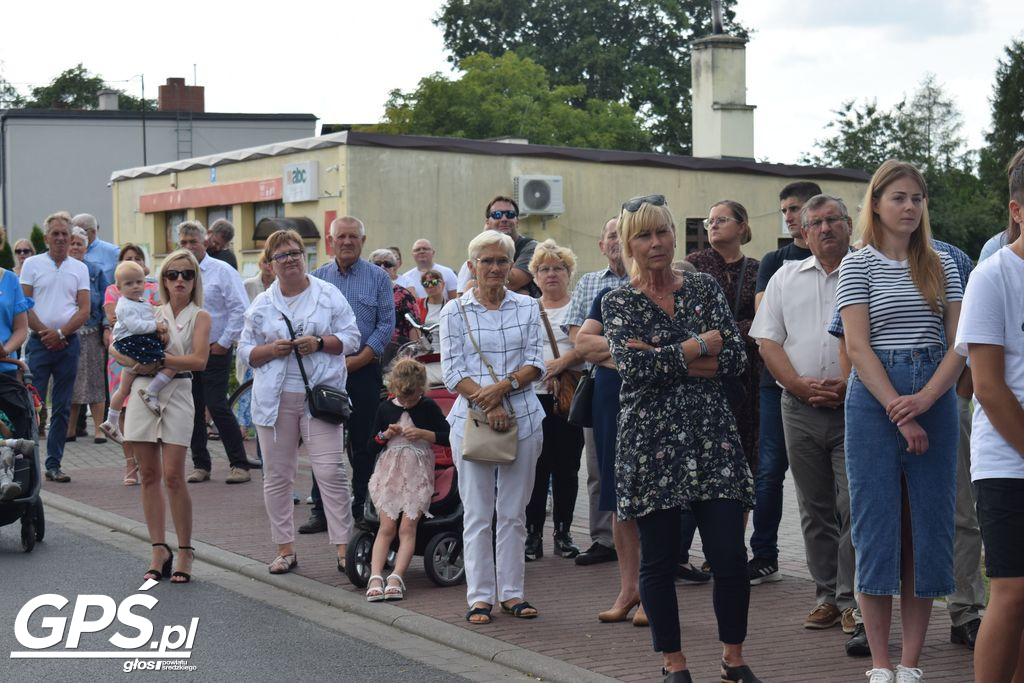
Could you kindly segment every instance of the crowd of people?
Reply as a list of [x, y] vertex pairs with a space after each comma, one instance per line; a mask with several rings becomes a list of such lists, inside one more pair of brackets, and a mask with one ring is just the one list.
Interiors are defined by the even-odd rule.
[[[813, 591], [804, 628], [843, 628], [847, 655], [871, 657], [870, 682], [916, 682], [934, 597], [947, 597], [951, 640], [975, 650], [976, 681], [1011, 681], [1024, 676], [1024, 557], [1019, 550], [1024, 524], [1024, 308], [1024, 153], [1022, 149], [1009, 164], [1009, 227], [990, 241], [976, 270], [966, 253], [931, 236], [925, 177], [911, 164], [889, 160], [874, 172], [856, 217], [841, 199], [804, 180], [781, 188], [780, 211], [793, 242], [756, 260], [741, 249], [752, 238], [747, 209], [733, 198], [708, 206], [707, 247], [678, 262], [676, 223], [664, 194], [632, 197], [604, 224], [597, 245], [608, 267], [576, 277], [577, 255], [568, 247], [519, 233], [519, 206], [505, 195], [492, 198], [459, 272], [438, 263], [428, 239], [411, 244], [415, 266], [401, 274], [401, 251], [390, 246], [363, 255], [368, 234], [362, 220], [344, 215], [328, 225], [329, 263], [310, 271], [304, 239], [284, 223], [266, 239], [256, 276], [242, 282], [231, 248], [234, 227], [222, 218], [207, 230], [195, 220], [177, 226], [180, 249], [167, 256], [154, 280], [141, 247], [103, 242], [93, 216], [56, 213], [45, 219], [46, 253], [36, 255], [24, 239], [15, 245], [16, 265], [0, 298], [0, 360], [25, 354], [48, 414], [45, 477], [56, 484], [71, 481], [62, 468], [64, 443], [76, 438], [87, 405], [98, 440], [114, 439], [125, 449], [124, 485], [139, 485], [153, 550], [147, 578], [189, 582], [194, 558], [189, 484], [211, 480], [207, 415], [216, 426], [229, 460], [226, 484], [251, 481], [242, 429], [227, 403], [229, 371], [253, 379], [249, 413], [256, 432], [274, 554], [267, 571], [283, 575], [298, 566], [294, 534], [326, 532], [343, 573], [349, 537], [371, 501], [380, 516], [366, 600], [402, 600], [419, 520], [430, 514], [434, 444], [451, 446], [463, 508], [463, 549], [469, 624], [488, 625], [495, 605], [517, 619], [541, 616], [526, 594], [526, 564], [544, 556], [547, 515], [552, 517], [550, 552], [581, 565], [617, 561], [620, 590], [598, 620], [649, 626], [666, 682], [691, 681], [680, 635], [675, 582], [712, 583], [724, 681], [758, 682], [744, 655], [751, 586], [777, 581], [783, 479], [791, 470]], [[418, 338], [420, 327], [440, 329], [425, 344], [439, 354], [444, 386], [457, 397], [447, 416], [428, 396], [424, 364], [407, 358], [389, 362], [399, 344]], [[301, 443], [313, 470], [311, 518], [296, 529], [292, 492]], [[570, 533], [581, 466], [586, 466], [590, 546], [583, 551]], [[338, 419], [313, 401], [312, 389], [327, 386], [346, 392], [351, 413]], [[900, 596], [901, 652], [896, 661], [888, 649], [895, 594]], [[576, 387], [588, 384], [585, 419], [568, 415]], [[698, 530], [706, 562], [697, 567], [689, 551]], [[177, 554], [164, 538], [167, 508], [176, 534]], [[384, 566], [397, 536], [395, 571], [384, 577]], [[992, 593], [986, 608], [981, 542]]]

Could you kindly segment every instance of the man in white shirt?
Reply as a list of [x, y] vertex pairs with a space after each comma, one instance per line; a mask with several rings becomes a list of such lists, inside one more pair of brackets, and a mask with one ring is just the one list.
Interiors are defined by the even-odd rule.
[[187, 478], [191, 484], [209, 480], [212, 464], [207, 446], [208, 435], [205, 414], [208, 409], [229, 459], [230, 471], [224, 482], [231, 484], [250, 482], [249, 463], [238, 423], [228, 404], [228, 377], [232, 366], [232, 347], [241, 335], [248, 298], [240, 276], [230, 265], [207, 255], [204, 240], [206, 231], [198, 221], [185, 221], [178, 226], [179, 244], [195, 256], [200, 266], [203, 288], [203, 308], [211, 314], [210, 352], [207, 366], [192, 383], [195, 417], [191, 446], [194, 469]]
[[70, 477], [62, 471], [61, 466], [81, 343], [76, 333], [90, 315], [90, 287], [89, 272], [85, 263], [69, 257], [68, 248], [70, 240], [71, 218], [65, 211], [48, 216], [44, 223], [44, 237], [49, 251], [26, 259], [19, 279], [24, 293], [35, 304], [28, 312], [30, 334], [27, 344], [27, 360], [44, 406], [46, 402], [49, 382], [53, 379], [53, 387], [45, 467], [47, 480], [63, 483], [70, 482]]
[[416, 267], [401, 275], [396, 283], [415, 292], [415, 296], [419, 299], [425, 298], [427, 295], [421, 281], [422, 275], [429, 270], [435, 270], [442, 275], [445, 285], [445, 300], [453, 299], [456, 295], [457, 283], [457, 275], [452, 269], [434, 262], [435, 250], [427, 239], [419, 239], [414, 242], [412, 249], [413, 257], [416, 263]]
[[848, 252], [852, 223], [842, 199], [819, 194], [806, 202], [801, 212], [802, 234], [813, 255], [803, 260], [788, 262], [771, 277], [749, 333], [757, 340], [767, 369], [784, 389], [781, 404], [785, 440], [798, 501], [809, 572], [816, 584], [816, 606], [803, 622], [806, 629], [825, 629], [841, 621], [845, 632], [854, 632], [856, 603], [853, 590], [854, 558], [850, 526], [850, 501], [845, 464], [843, 403], [847, 386], [839, 365], [838, 340], [826, 332], [835, 306], [839, 264]]

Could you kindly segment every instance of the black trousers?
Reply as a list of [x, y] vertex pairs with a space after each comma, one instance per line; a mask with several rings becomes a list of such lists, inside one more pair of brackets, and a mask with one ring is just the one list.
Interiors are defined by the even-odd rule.
[[[692, 503], [691, 507], [701, 533], [704, 551], [713, 569], [713, 604], [718, 624], [719, 640], [727, 644], [740, 644], [746, 639], [750, 586], [747, 575], [742, 503], [734, 500], [719, 499]], [[637, 519], [641, 548], [641, 560], [639, 578], [641, 600], [650, 622], [654, 651], [676, 652], [681, 650], [679, 615], [675, 584], [675, 571], [679, 556], [681, 514], [678, 508], [654, 511]]]
[[552, 494], [553, 498], [552, 515], [556, 531], [567, 531], [572, 521], [578, 488], [578, 475], [584, 443], [583, 429], [568, 423], [564, 417], [555, 414], [553, 409], [554, 399], [550, 394], [539, 394], [538, 397], [545, 412], [545, 417], [542, 422], [543, 442], [542, 450], [536, 465], [536, 474], [532, 495], [526, 509], [526, 521], [528, 533], [538, 533], [542, 531], [546, 517], [546, 502], [549, 478], [552, 483]]
[[195, 408], [194, 426], [191, 440], [192, 460], [195, 468], [211, 471], [212, 465], [209, 451], [207, 447], [208, 437], [205, 412], [209, 411], [226, 451], [230, 466], [248, 470], [249, 466], [242, 437], [238, 423], [228, 404], [228, 381], [229, 373], [233, 367], [233, 353], [230, 351], [223, 355], [210, 354], [206, 368], [196, 378], [194, 373], [192, 384], [192, 391]]
[[[353, 494], [352, 499], [352, 512], [355, 519], [362, 519], [369, 481], [373, 471], [374, 461], [368, 450], [368, 444], [375, 420], [382, 387], [382, 375], [381, 366], [378, 361], [374, 361], [347, 376], [346, 389], [352, 403], [352, 413], [346, 426], [350, 442], [349, 457], [353, 472], [352, 481]], [[318, 486], [314, 475], [311, 494], [314, 504], [314, 514], [324, 514]]]

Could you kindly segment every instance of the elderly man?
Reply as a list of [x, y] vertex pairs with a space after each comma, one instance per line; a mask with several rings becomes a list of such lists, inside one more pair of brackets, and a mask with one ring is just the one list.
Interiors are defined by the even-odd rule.
[[[353, 471], [353, 515], [358, 524], [362, 520], [369, 479], [372, 473], [373, 459], [367, 449], [378, 405], [382, 379], [382, 370], [379, 360], [391, 338], [395, 325], [395, 307], [391, 280], [385, 271], [360, 257], [366, 240], [365, 226], [358, 218], [343, 216], [332, 221], [327, 238], [335, 256], [333, 261], [313, 271], [312, 275], [337, 286], [354, 310], [362, 341], [359, 351], [345, 357], [348, 373], [346, 389], [352, 404], [352, 412], [347, 425], [350, 438], [350, 460]], [[315, 533], [327, 530], [317, 484], [314, 480], [312, 495], [314, 507], [308, 522], [299, 529], [299, 533]]]
[[232, 367], [233, 346], [240, 336], [244, 321], [243, 317], [248, 304], [248, 297], [238, 273], [226, 263], [208, 256], [204, 242], [205, 231], [201, 223], [187, 220], [178, 226], [179, 245], [193, 254], [199, 263], [203, 288], [203, 308], [209, 312], [212, 320], [210, 335], [211, 344], [207, 366], [192, 383], [195, 417], [191, 446], [194, 470], [188, 475], [187, 482], [194, 483], [209, 481], [212, 469], [212, 463], [208, 449], [208, 436], [205, 414], [207, 409], [217, 429], [229, 460], [230, 470], [225, 483], [236, 484], [250, 481], [250, 466], [237, 420], [228, 404], [228, 379]]
[[54, 389], [51, 399], [51, 418], [45, 466], [47, 480], [64, 483], [71, 479], [61, 468], [73, 389], [77, 371], [80, 343], [76, 333], [90, 316], [90, 287], [89, 272], [85, 263], [69, 257], [71, 218], [65, 211], [48, 216], [44, 223], [44, 237], [49, 251], [31, 257], [24, 262], [20, 279], [25, 296], [34, 301], [34, 307], [28, 311], [30, 334], [27, 344], [28, 363], [44, 406], [46, 402], [49, 382], [52, 377]]
[[[584, 322], [596, 295], [607, 287], [619, 287], [629, 282], [629, 276], [622, 257], [622, 249], [618, 231], [618, 217], [613, 217], [607, 221], [602, 230], [598, 243], [599, 250], [607, 260], [608, 266], [602, 270], [586, 273], [581, 277], [572, 294], [570, 305], [563, 327], [574, 344], [577, 332]], [[587, 481], [589, 512], [589, 529], [592, 545], [574, 559], [577, 565], [590, 565], [617, 559], [613, 538], [613, 513], [599, 508], [600, 490], [600, 474], [592, 428], [584, 428], [584, 435], [587, 469]]]
[[103, 271], [106, 281], [112, 284], [115, 280], [114, 271], [117, 265], [120, 250], [116, 245], [98, 238], [98, 223], [94, 216], [84, 213], [72, 217], [72, 227], [80, 227], [87, 233], [88, 245], [84, 260], [88, 263], [94, 263]]
[[[538, 241], [518, 233], [518, 224], [519, 208], [514, 199], [503, 196], [497, 196], [490, 201], [485, 210], [485, 229], [495, 230], [508, 235], [513, 239], [515, 249], [513, 266], [510, 271], [507, 285], [509, 290], [536, 298], [540, 296], [540, 291], [529, 271], [529, 265]], [[457, 284], [457, 292], [464, 292], [472, 286], [468, 263], [463, 263], [458, 275]]]
[[229, 246], [234, 236], [234, 227], [228, 220], [221, 218], [214, 221], [208, 229], [206, 239], [206, 251], [208, 256], [226, 263], [237, 271], [238, 267], [236, 256]]
[[813, 255], [804, 260], [787, 262], [770, 280], [749, 333], [757, 340], [765, 364], [783, 390], [781, 405], [785, 441], [800, 511], [808, 568], [816, 587], [816, 606], [803, 622], [806, 629], [826, 629], [842, 621], [845, 632], [854, 632], [856, 603], [853, 592], [854, 554], [850, 529], [850, 502], [845, 463], [843, 402], [847, 383], [840, 369], [838, 341], [826, 331], [834, 309], [839, 264], [848, 252], [852, 223], [842, 199], [818, 194], [807, 201], [801, 211], [802, 235]]
[[416, 266], [400, 276], [397, 280], [397, 284], [413, 291], [418, 299], [426, 298], [427, 294], [421, 282], [422, 274], [430, 270], [435, 270], [442, 275], [445, 285], [445, 296], [446, 300], [454, 298], [457, 290], [457, 275], [453, 270], [443, 265], [438, 264], [434, 261], [435, 251], [428, 239], [418, 239], [413, 243], [412, 252]]

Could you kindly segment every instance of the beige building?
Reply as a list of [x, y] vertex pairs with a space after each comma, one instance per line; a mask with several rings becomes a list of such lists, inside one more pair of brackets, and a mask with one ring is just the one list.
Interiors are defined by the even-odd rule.
[[456, 269], [466, 257], [465, 244], [483, 228], [485, 203], [498, 193], [518, 197], [522, 209], [521, 231], [540, 240], [551, 238], [577, 251], [580, 273], [603, 266], [596, 244], [601, 227], [633, 195], [664, 193], [677, 221], [679, 235], [678, 256], [707, 245], [702, 223], [711, 204], [721, 199], [736, 199], [748, 209], [754, 239], [743, 248], [748, 256], [759, 257], [789, 240], [779, 213], [778, 193], [785, 184], [797, 180], [814, 180], [828, 193], [840, 196], [855, 213], [869, 176], [857, 171], [759, 163], [744, 159], [719, 159], [543, 146], [520, 143], [345, 132], [114, 172], [111, 177], [116, 241], [141, 243], [157, 260], [175, 246], [175, 225], [188, 218], [208, 224], [217, 217], [228, 217], [236, 227], [234, 246], [243, 274], [252, 274], [267, 231], [260, 221], [272, 217], [311, 218], [307, 243], [310, 266], [329, 260], [322, 236], [333, 217], [349, 214], [361, 218], [367, 226], [367, 250], [395, 244], [402, 248], [406, 267], [411, 267], [410, 247], [416, 238], [429, 238], [437, 250], [437, 261]]

